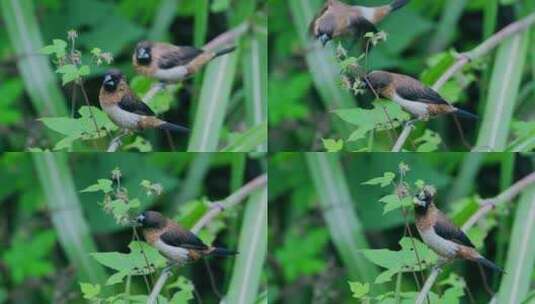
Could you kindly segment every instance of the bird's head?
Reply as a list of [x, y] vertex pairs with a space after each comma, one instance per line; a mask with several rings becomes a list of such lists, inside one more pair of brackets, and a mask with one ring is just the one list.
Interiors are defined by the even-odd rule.
[[417, 193], [413, 199], [414, 204], [415, 204], [417, 209], [421, 209], [426, 210], [433, 201], [436, 191], [434, 187], [432, 186], [427, 185]]
[[325, 34], [321, 34], [318, 38], [324, 47], [331, 39], [331, 37], [327, 34], [323, 33]]
[[373, 71], [364, 76], [366, 79], [365, 83], [368, 89], [371, 89], [370, 86], [374, 89], [373, 90], [379, 91], [385, 88], [392, 82], [392, 78], [391, 74], [388, 73], [383, 71]]
[[156, 228], [156, 229], [164, 227], [166, 223], [166, 219], [161, 213], [154, 211], [145, 211], [136, 217], [136, 223], [142, 227], [145, 228]]
[[124, 77], [121, 72], [117, 69], [111, 69], [105, 74], [103, 82], [103, 86], [106, 91], [112, 93], [116, 91], [119, 85], [124, 78]]
[[135, 55], [136, 62], [140, 65], [145, 65], [143, 66], [149, 65], [152, 61], [152, 43], [149, 41], [142, 41], [137, 44], [135, 51]]

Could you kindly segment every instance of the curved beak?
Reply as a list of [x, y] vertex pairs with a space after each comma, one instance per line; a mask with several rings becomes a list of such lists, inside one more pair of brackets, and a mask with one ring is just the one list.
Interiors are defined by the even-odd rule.
[[103, 81], [104, 84], [108, 84], [108, 85], [112, 84], [110, 85], [114, 84], [114, 81], [112, 76], [110, 75], [106, 75]]
[[140, 215], [135, 218], [135, 222], [140, 225], [142, 224], [145, 218], [143, 215]]

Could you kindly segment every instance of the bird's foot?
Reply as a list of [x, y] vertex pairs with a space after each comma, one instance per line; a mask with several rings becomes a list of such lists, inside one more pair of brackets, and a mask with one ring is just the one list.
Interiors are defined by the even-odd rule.
[[414, 127], [414, 124], [419, 121], [420, 121], [419, 117], [418, 119], [413, 119], [406, 122], [405, 123], [405, 127]]
[[163, 272], [167, 272], [171, 271], [172, 268], [178, 265], [178, 263], [176, 262], [172, 262], [168, 261], [166, 267], [161, 271]]

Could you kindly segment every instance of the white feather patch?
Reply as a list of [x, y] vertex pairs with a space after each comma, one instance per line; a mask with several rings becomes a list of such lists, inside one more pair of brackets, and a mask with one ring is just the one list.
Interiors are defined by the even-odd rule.
[[441, 237], [435, 233], [434, 229], [429, 229], [425, 231], [419, 231], [423, 241], [428, 246], [432, 249], [438, 254], [444, 257], [450, 258], [455, 257], [458, 250], [459, 245], [451, 241], [445, 239]]
[[374, 20], [375, 12], [376, 11], [375, 8], [367, 7], [360, 7], [362, 14], [363, 17], [370, 21], [372, 21]]
[[156, 249], [157, 249], [164, 255], [170, 259], [179, 263], [186, 263], [190, 259], [188, 250], [180, 247], [172, 246], [165, 244], [162, 240], [158, 240], [153, 244]]
[[126, 111], [122, 109], [116, 105], [110, 106], [103, 106], [103, 110], [107, 113], [111, 120], [117, 125], [122, 128], [131, 129], [138, 129], [138, 124], [141, 118], [141, 116], [137, 114]]
[[182, 80], [186, 77], [188, 73], [188, 69], [184, 66], [179, 66], [169, 69], [158, 69], [154, 75], [155, 75], [155, 77], [161, 80], [168, 81], [178, 81]]
[[393, 100], [393, 101], [397, 103], [405, 110], [415, 116], [421, 119], [429, 116], [429, 113], [426, 104], [421, 102], [413, 101], [405, 99], [394, 93]]

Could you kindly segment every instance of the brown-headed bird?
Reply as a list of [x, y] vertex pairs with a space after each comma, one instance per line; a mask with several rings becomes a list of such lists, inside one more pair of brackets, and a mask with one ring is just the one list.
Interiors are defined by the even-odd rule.
[[365, 82], [368, 88], [382, 97], [393, 101], [400, 105], [403, 109], [411, 114], [418, 119], [425, 120], [443, 114], [455, 114], [456, 116], [473, 119], [477, 119], [477, 116], [471, 113], [453, 106], [441, 97], [437, 92], [421, 83], [421, 82], [409, 76], [383, 71], [371, 71], [365, 78]]
[[349, 5], [337, 0], [328, 0], [320, 11], [311, 23], [309, 29], [311, 34], [317, 39], [319, 39], [324, 46], [332, 39], [347, 34], [363, 34], [367, 32], [377, 32], [376, 25], [392, 12], [406, 5], [410, 0], [396, 0], [387, 5], [375, 7], [355, 6]]
[[100, 90], [99, 99], [100, 105], [104, 111], [117, 126], [125, 130], [134, 131], [150, 128], [157, 128], [174, 132], [189, 132], [187, 128], [164, 121], [156, 117], [155, 113], [133, 93], [122, 73], [116, 69], [112, 69], [106, 73]]
[[207, 256], [219, 256], [224, 257], [236, 255], [236, 251], [218, 247], [208, 246], [201, 241], [196, 235], [182, 227], [173, 221], [165, 217], [161, 213], [154, 211], [145, 211], [136, 218], [136, 222], [142, 227], [145, 240], [167, 258], [172, 264], [183, 265], [200, 259]]
[[456, 258], [464, 259], [478, 263], [494, 271], [502, 272], [502, 269], [487, 259], [477, 252], [474, 245], [462, 230], [457, 227], [438, 209], [434, 203], [435, 190], [425, 186], [414, 198], [416, 221], [416, 227], [424, 243], [439, 255], [449, 260]]
[[135, 68], [137, 72], [143, 75], [155, 78], [166, 83], [172, 83], [181, 81], [194, 74], [209, 62], [215, 58], [234, 51], [236, 47], [230, 47], [217, 51], [207, 51], [189, 46], [177, 46], [167, 43], [147, 41], [142, 41], [137, 44], [132, 60]]

